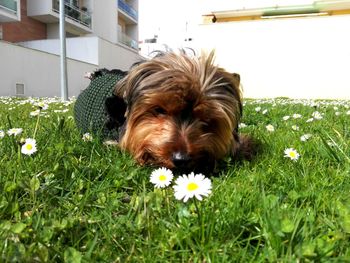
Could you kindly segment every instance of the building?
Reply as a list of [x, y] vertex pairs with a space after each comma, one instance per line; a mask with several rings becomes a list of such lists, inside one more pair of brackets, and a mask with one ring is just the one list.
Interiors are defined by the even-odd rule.
[[321, 98], [350, 99], [350, 79], [347, 72], [350, 67], [350, 36], [349, 32], [350, 20], [350, 0], [273, 0], [259, 1], [249, 0], [227, 1], [207, 1], [201, 5], [207, 8], [202, 11], [203, 23], [199, 25], [196, 37], [199, 49], [209, 50], [216, 49], [216, 62], [230, 71], [239, 73], [241, 76], [244, 96], [255, 98], [277, 97], [279, 96], [295, 98]]
[[[0, 57], [9, 59], [0, 59], [0, 70], [6, 77], [0, 79], [0, 95], [45, 96], [58, 96], [60, 88], [59, 78], [59, 54], [60, 50], [59, 33], [59, 0], [0, 0]], [[65, 0], [65, 20], [68, 66], [68, 76], [69, 96], [78, 95], [81, 90], [87, 86], [88, 82], [82, 78], [85, 71], [91, 71], [97, 68], [118, 68], [126, 71], [132, 64], [141, 59], [138, 53], [138, 0]], [[45, 78], [40, 81], [36, 78], [44, 74], [51, 77]], [[27, 67], [31, 63], [36, 67]]]

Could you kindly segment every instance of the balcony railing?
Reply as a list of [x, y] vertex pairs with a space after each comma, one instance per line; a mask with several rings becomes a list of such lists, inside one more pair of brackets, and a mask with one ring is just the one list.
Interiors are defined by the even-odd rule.
[[12, 13], [17, 14], [17, 1], [15, 0], [0, 0], [0, 9], [3, 9], [7, 11]]
[[136, 50], [138, 50], [138, 45], [137, 41], [136, 41], [124, 33], [119, 31], [118, 34], [118, 41], [123, 44], [128, 46]]
[[[65, 16], [87, 27], [91, 28], [91, 15], [75, 6], [68, 3], [65, 3]], [[59, 0], [53, 0], [53, 11], [59, 13]]]
[[138, 16], [138, 15], [137, 11], [124, 1], [122, 0], [118, 0], [118, 8], [120, 9], [135, 20], [137, 20]]

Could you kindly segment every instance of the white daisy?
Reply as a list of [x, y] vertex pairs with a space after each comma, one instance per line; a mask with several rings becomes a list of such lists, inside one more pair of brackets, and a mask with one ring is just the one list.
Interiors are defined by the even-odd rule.
[[297, 161], [299, 159], [300, 155], [295, 149], [291, 148], [287, 148], [286, 150], [285, 148], [284, 155], [285, 153], [284, 157], [287, 157], [294, 161]]
[[156, 188], [163, 188], [170, 185], [171, 182], [173, 178], [173, 174], [172, 171], [164, 167], [162, 167], [152, 172], [150, 178], [150, 182], [154, 184]]
[[272, 132], [276, 131], [275, 130], [274, 126], [270, 124], [266, 126], [267, 131]]
[[292, 127], [291, 128], [295, 131], [299, 131], [300, 128], [296, 125], [292, 125]]
[[192, 172], [191, 174], [178, 177], [175, 182], [174, 191], [175, 198], [178, 200], [182, 200], [182, 198], [185, 203], [186, 202], [191, 198], [195, 197], [199, 200], [202, 200], [202, 196], [207, 196], [211, 193], [212, 183], [211, 185], [211, 180], [205, 177], [204, 175], [200, 174], [196, 174], [196, 175]]
[[331, 147], [336, 147], [337, 145], [335, 142], [331, 141], [327, 141], [327, 144]]
[[92, 141], [93, 138], [91, 134], [89, 133], [85, 133], [84, 135], [83, 133], [82, 140], [86, 142], [87, 141]]
[[37, 151], [36, 144], [36, 140], [31, 138], [27, 138], [26, 140], [25, 138], [25, 143], [22, 145], [21, 149], [21, 153], [26, 155], [30, 155], [36, 152]]
[[8, 130], [7, 133], [10, 137], [12, 135], [15, 136], [20, 135], [22, 133], [23, 129], [21, 128], [12, 128]]
[[300, 140], [304, 142], [310, 139], [312, 136], [311, 134], [305, 134], [301, 136], [300, 139]]
[[300, 114], [293, 114], [292, 117], [295, 119], [300, 118], [303, 116]]
[[284, 116], [283, 119], [285, 121], [286, 121], [291, 117], [289, 116]]
[[323, 118], [322, 114], [320, 112], [316, 111], [312, 113], [312, 117], [317, 120], [319, 120]]
[[2, 130], [0, 130], [0, 138], [3, 138], [5, 136], [5, 132]]
[[35, 106], [39, 107], [40, 110], [47, 110], [49, 108], [48, 104], [47, 104], [44, 102], [38, 102], [34, 104]]
[[248, 126], [244, 123], [241, 123], [237, 126], [240, 128], [244, 128]]
[[314, 121], [314, 118], [311, 118], [305, 121], [307, 122], [305, 123], [309, 123]]
[[261, 107], [256, 107], [255, 110], [256, 112], [260, 112], [261, 111]]
[[262, 111], [262, 114], [265, 114], [263, 115], [267, 114], [268, 110], [266, 109]]
[[54, 110], [55, 113], [65, 113], [69, 111], [68, 109], [64, 109], [60, 110]]
[[39, 115], [40, 114], [40, 110], [39, 109], [31, 112], [30, 111], [30, 116], [34, 117]]

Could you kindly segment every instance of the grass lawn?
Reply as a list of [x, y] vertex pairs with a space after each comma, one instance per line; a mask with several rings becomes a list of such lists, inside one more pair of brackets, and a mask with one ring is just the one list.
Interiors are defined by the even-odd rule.
[[[201, 201], [191, 199], [186, 203], [175, 199], [172, 187], [157, 190], [150, 182], [151, 167], [140, 167], [126, 154], [113, 147], [106, 147], [96, 138], [85, 142], [76, 129], [72, 115], [73, 104], [49, 100], [42, 101], [49, 107], [38, 112], [37, 99], [22, 100], [0, 97], [0, 140], [0, 262], [350, 262], [350, 101], [300, 101], [284, 99], [266, 100], [246, 100], [240, 132], [251, 134], [263, 143], [262, 151], [253, 162], [231, 163], [228, 158], [220, 165], [220, 169], [212, 180], [212, 193]], [[22, 154], [20, 140], [35, 137], [37, 151], [31, 155]], [[283, 155], [286, 148], [294, 148], [301, 156], [295, 161]], [[23, 128], [22, 133], [16, 136], [6, 134], [10, 128]]]

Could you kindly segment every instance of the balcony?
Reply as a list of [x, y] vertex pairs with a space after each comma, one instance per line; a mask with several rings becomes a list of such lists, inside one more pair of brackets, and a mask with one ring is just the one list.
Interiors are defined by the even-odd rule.
[[[87, 34], [92, 32], [92, 22], [91, 15], [87, 12], [85, 8], [72, 5], [65, 1], [65, 19], [66, 31], [74, 35], [78, 35]], [[59, 0], [48, 0], [44, 1], [32, 0], [27, 0], [27, 15], [48, 25], [59, 25]], [[51, 27], [54, 36], [58, 34], [58, 28]]]
[[[65, 16], [71, 19], [80, 24], [90, 28], [91, 30], [91, 15], [75, 6], [68, 3], [65, 3]], [[59, 0], [53, 0], [53, 4], [52, 9], [53, 11], [59, 13]]]
[[137, 41], [136, 41], [127, 35], [123, 32], [120, 32], [119, 30], [118, 35], [118, 42], [123, 44], [133, 49], [138, 50], [138, 45]]
[[14, 22], [19, 20], [18, 17], [18, 11], [19, 7], [18, 6], [18, 2], [15, 0], [0, 0], [0, 22]]
[[129, 22], [133, 23], [137, 23], [138, 18], [138, 14], [137, 11], [124, 1], [122, 0], [118, 0], [118, 9], [123, 12], [121, 13], [125, 16], [127, 16], [126, 19], [128, 20], [132, 20]]

